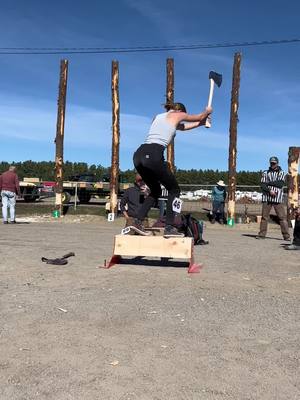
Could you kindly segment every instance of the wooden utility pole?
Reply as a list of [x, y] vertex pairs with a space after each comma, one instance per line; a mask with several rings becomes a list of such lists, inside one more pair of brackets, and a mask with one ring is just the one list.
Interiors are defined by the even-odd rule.
[[239, 98], [240, 78], [241, 53], [235, 53], [234, 57], [231, 101], [230, 123], [229, 134], [229, 164], [228, 171], [229, 169], [228, 186], [228, 225], [233, 226], [235, 219], [235, 204], [236, 182], [236, 171], [237, 149], [237, 128], [238, 118]]
[[288, 198], [287, 213], [289, 222], [295, 219], [295, 215], [294, 212], [297, 207], [299, 207], [299, 196], [298, 175], [299, 163], [300, 151], [300, 147], [289, 147], [288, 158], [288, 178], [287, 182], [288, 188]]
[[62, 203], [63, 183], [63, 166], [64, 132], [65, 118], [66, 100], [67, 88], [68, 66], [68, 60], [61, 60], [60, 65], [60, 79], [59, 83], [58, 106], [57, 118], [56, 135], [55, 142], [56, 146], [55, 163], [56, 194], [55, 203], [55, 208], [58, 213], [57, 217], [58, 216], [62, 216], [63, 207]]
[[[174, 103], [174, 59], [170, 58], [168, 58], [166, 63], [167, 75], [166, 99], [166, 103], [170, 103], [170, 104]], [[174, 171], [175, 166], [174, 147], [174, 137], [173, 139], [167, 147], [167, 161], [172, 171], [173, 173]]]
[[118, 183], [119, 171], [119, 155], [120, 133], [120, 114], [119, 91], [119, 65], [118, 61], [112, 61], [112, 159], [111, 163], [110, 186], [110, 212], [116, 215], [117, 211], [118, 199], [117, 200], [119, 181]]

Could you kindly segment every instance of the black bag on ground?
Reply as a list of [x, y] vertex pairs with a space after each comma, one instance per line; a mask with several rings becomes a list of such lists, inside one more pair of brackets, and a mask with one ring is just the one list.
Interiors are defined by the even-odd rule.
[[194, 245], [203, 244], [204, 244], [203, 235], [203, 221], [198, 220], [190, 214], [184, 214], [186, 215], [182, 215], [183, 225], [183, 233], [184, 231], [186, 237], [192, 237], [194, 240]]
[[[183, 233], [187, 237], [192, 237], [194, 240], [194, 245], [202, 245], [209, 243], [203, 239], [203, 234], [204, 226], [203, 221], [197, 219], [190, 214], [180, 214], [175, 216], [174, 224], [179, 231]], [[162, 217], [153, 224], [153, 227], [165, 227], [165, 217]]]

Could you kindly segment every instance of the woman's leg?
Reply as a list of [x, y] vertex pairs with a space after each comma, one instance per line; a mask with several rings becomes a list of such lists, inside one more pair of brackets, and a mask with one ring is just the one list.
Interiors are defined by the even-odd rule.
[[156, 144], [151, 144], [149, 145], [142, 145], [137, 151], [134, 156], [134, 164], [137, 170], [150, 190], [150, 194], [145, 200], [138, 213], [138, 219], [142, 219], [145, 218], [151, 207], [160, 196], [161, 194], [161, 188], [160, 183], [168, 190], [168, 196], [166, 210], [166, 225], [174, 225], [175, 212], [173, 210], [173, 200], [180, 195], [180, 189], [175, 177], [171, 171], [168, 164], [164, 161], [163, 154], [163, 147]]
[[174, 225], [175, 214], [178, 214], [173, 211], [173, 202], [175, 198], [179, 198], [180, 194], [180, 189], [176, 179], [174, 175], [171, 171], [169, 167], [168, 163], [164, 162], [160, 169], [159, 173], [157, 173], [159, 180], [168, 191], [168, 195], [166, 209], [166, 225]]
[[142, 220], [147, 216], [149, 211], [161, 195], [161, 189], [157, 174], [160, 168], [160, 165], [163, 165], [163, 147], [159, 145], [153, 144], [143, 145], [135, 152], [133, 159], [134, 164], [137, 171], [141, 176], [146, 185], [149, 187], [150, 191], [149, 195], [145, 199], [143, 203], [139, 209], [137, 219]]

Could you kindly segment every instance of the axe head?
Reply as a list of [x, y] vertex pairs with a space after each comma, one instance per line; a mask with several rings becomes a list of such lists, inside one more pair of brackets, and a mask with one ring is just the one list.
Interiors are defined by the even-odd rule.
[[222, 82], [222, 75], [217, 73], [213, 71], [210, 71], [209, 74], [209, 79], [212, 79], [218, 87], [220, 87]]

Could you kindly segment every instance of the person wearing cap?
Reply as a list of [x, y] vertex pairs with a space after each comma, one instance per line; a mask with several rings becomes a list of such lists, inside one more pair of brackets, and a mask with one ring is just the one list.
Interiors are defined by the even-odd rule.
[[219, 180], [214, 188], [213, 187], [212, 194], [212, 214], [211, 223], [215, 223], [216, 220], [221, 224], [223, 225], [225, 221], [224, 209], [226, 197], [226, 186], [223, 180]]
[[2, 209], [3, 223], [8, 225], [8, 209], [10, 213], [10, 224], [16, 224], [15, 218], [15, 214], [16, 196], [22, 197], [21, 195], [18, 176], [16, 172], [16, 166], [11, 165], [7, 171], [3, 173], [0, 177], [0, 190], [2, 201]]
[[147, 188], [141, 177], [138, 173], [135, 178], [134, 185], [125, 190], [120, 202], [120, 210], [123, 214], [126, 220], [126, 226], [131, 226], [135, 218], [137, 218], [139, 208], [140, 208], [142, 203], [147, 195]]
[[258, 239], [263, 239], [266, 237], [269, 215], [273, 207], [279, 219], [281, 230], [284, 240], [289, 241], [290, 237], [288, 225], [286, 217], [285, 209], [283, 203], [283, 187], [285, 183], [285, 174], [279, 165], [279, 159], [275, 156], [273, 156], [269, 159], [270, 165], [269, 170], [263, 171], [261, 180], [262, 198], [262, 216], [261, 220], [259, 234], [255, 237]]
[[137, 216], [132, 227], [138, 234], [145, 235], [150, 234], [143, 228], [143, 219], [147, 216], [150, 209], [161, 195], [161, 184], [165, 187], [168, 192], [166, 211], [166, 226], [164, 232], [164, 237], [170, 237], [183, 236], [174, 225], [175, 214], [181, 210], [180, 189], [175, 177], [168, 164], [164, 159], [164, 150], [174, 138], [177, 130], [184, 131], [196, 128], [205, 124], [212, 111], [212, 107], [208, 107], [201, 113], [192, 115], [187, 113], [185, 106], [181, 103], [167, 103], [165, 106], [165, 112], [157, 115], [153, 120], [145, 141], [135, 152], [133, 158], [134, 166], [150, 190], [149, 195], [139, 209]]

